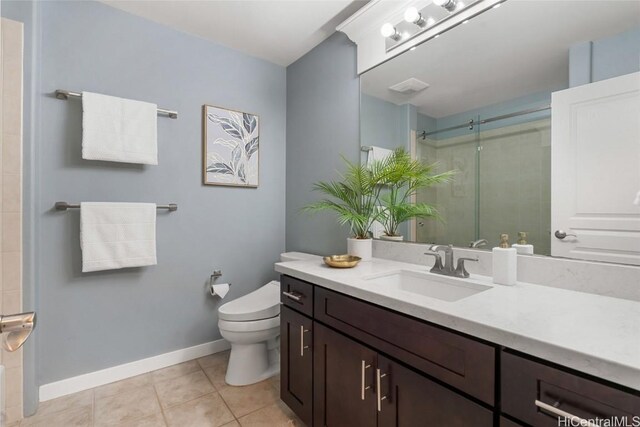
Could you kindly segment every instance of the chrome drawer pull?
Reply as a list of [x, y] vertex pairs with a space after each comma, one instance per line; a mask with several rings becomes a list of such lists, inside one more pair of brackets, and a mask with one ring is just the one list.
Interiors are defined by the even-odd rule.
[[287, 297], [295, 301], [299, 301], [298, 302], [302, 299], [302, 295], [294, 293], [283, 291], [282, 294]]
[[589, 427], [600, 427], [594, 423], [569, 413], [558, 408], [554, 406], [535, 399], [535, 404], [537, 407], [560, 417], [566, 418], [570, 420], [580, 426]]
[[381, 396], [381, 378], [382, 378], [388, 375], [386, 374], [381, 374], [381, 370], [380, 369], [376, 369], [376, 381], [377, 403], [377, 411], [381, 413], [381, 402], [387, 398], [386, 394], [385, 396]]
[[366, 390], [371, 388], [371, 386], [366, 386], [365, 373], [366, 369], [367, 369], [371, 367], [371, 365], [367, 365], [365, 361], [363, 360], [362, 359], [361, 368], [361, 400], [365, 400], [365, 390]]
[[304, 343], [304, 333], [309, 332], [308, 330], [305, 330], [303, 325], [301, 325], [300, 328], [300, 356], [303, 357], [304, 357], [304, 350], [309, 348], [309, 346], [305, 346]]

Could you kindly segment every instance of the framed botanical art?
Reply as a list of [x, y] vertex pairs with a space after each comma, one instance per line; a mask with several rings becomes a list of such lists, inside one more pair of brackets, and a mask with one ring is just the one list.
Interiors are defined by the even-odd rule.
[[259, 117], [254, 114], [236, 111], [214, 106], [203, 105], [203, 184], [209, 185], [236, 186], [254, 188], [258, 187], [259, 179]]

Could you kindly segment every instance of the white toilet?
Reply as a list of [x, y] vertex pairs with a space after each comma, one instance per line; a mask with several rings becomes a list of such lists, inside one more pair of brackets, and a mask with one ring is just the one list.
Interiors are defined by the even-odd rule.
[[[248, 294], [220, 306], [218, 310], [218, 324], [222, 337], [231, 344], [231, 351], [225, 379], [227, 384], [237, 386], [252, 384], [273, 376], [279, 372], [280, 296], [280, 282], [272, 281]], [[281, 254], [281, 261], [289, 261], [318, 258], [313, 255], [294, 252]]]

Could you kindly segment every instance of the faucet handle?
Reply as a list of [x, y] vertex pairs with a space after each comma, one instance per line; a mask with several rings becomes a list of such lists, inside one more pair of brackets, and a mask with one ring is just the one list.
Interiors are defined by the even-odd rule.
[[476, 258], [460, 257], [462, 258], [458, 258], [457, 264], [455, 272], [455, 276], [460, 277], [468, 278], [470, 276], [466, 269], [465, 268], [465, 264], [464, 266], [465, 261], [469, 261], [478, 262], [479, 260], [480, 259]]
[[442, 271], [443, 267], [442, 263], [442, 259], [439, 253], [435, 251], [431, 250], [430, 252], [426, 252], [423, 254], [430, 256], [434, 256], [435, 260], [434, 265], [431, 270], [432, 272], [435, 271]]

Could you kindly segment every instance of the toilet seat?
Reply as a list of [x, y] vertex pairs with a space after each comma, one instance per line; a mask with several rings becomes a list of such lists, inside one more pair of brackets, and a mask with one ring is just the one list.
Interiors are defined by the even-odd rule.
[[266, 330], [280, 326], [280, 318], [278, 314], [275, 317], [264, 319], [248, 321], [229, 321], [220, 319], [218, 322], [218, 327], [222, 330], [233, 332], [248, 332]]
[[225, 321], [238, 322], [256, 321], [264, 319], [269, 319], [279, 315], [280, 311], [280, 283], [277, 281], [272, 281], [250, 293], [220, 306], [218, 310], [218, 318]]

